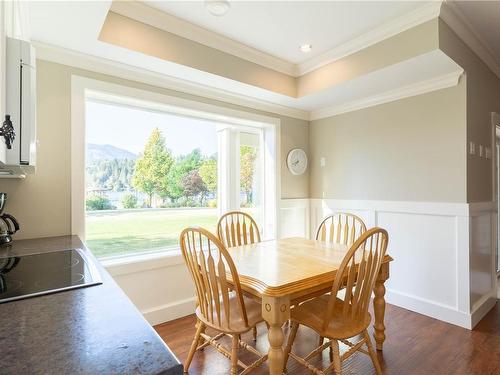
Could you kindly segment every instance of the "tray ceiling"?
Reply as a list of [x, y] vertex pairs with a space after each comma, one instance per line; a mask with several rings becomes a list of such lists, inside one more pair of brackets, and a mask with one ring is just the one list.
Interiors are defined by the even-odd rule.
[[[382, 2], [338, 1], [230, 1], [231, 7], [227, 14], [221, 17], [214, 16], [207, 11], [203, 1], [145, 1], [148, 5], [249, 46], [295, 64], [303, 62], [341, 45], [389, 21], [406, 14], [424, 5], [425, 1]], [[312, 44], [312, 50], [308, 53], [300, 52], [299, 46], [306, 43]]]

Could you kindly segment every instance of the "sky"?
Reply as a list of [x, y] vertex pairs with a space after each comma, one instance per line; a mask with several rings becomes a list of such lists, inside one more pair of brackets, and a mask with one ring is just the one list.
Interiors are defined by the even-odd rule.
[[145, 144], [154, 127], [158, 127], [165, 138], [167, 146], [174, 156], [184, 155], [199, 147], [203, 154], [209, 156], [217, 152], [217, 136], [215, 123], [207, 121], [176, 116], [164, 113], [156, 113], [133, 108], [87, 101], [86, 106], [86, 143], [109, 144], [138, 154], [142, 152]]

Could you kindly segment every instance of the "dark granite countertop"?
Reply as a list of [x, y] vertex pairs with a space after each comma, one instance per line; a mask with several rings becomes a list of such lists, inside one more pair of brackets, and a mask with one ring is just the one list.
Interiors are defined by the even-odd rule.
[[[167, 374], [172, 375], [183, 374], [182, 366], [166, 345], [101, 265], [96, 262], [104, 284], [0, 304], [0, 374]], [[47, 252], [73, 248], [80, 248], [89, 253], [77, 236], [64, 236], [47, 238], [15, 241], [11, 247], [0, 248], [0, 257]]]

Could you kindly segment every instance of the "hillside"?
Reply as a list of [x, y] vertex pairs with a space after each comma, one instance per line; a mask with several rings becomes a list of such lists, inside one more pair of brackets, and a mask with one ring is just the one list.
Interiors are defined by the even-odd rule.
[[98, 160], [109, 160], [116, 159], [123, 160], [125, 159], [134, 160], [139, 156], [127, 150], [116, 147], [108, 144], [102, 145], [87, 143], [87, 162], [91, 163]]

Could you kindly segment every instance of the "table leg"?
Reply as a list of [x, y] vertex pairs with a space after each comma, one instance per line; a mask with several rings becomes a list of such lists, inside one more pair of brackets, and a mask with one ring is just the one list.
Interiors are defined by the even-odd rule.
[[288, 297], [270, 297], [264, 296], [262, 299], [262, 315], [265, 320], [269, 324], [268, 337], [270, 345], [268, 355], [269, 373], [272, 375], [280, 375], [283, 373], [284, 365], [284, 349], [283, 351], [284, 334], [282, 328], [283, 324], [290, 318], [290, 302]]
[[386, 291], [384, 283], [388, 279], [389, 275], [389, 264], [384, 262], [381, 266], [375, 285], [374, 292], [374, 302], [373, 300], [375, 317], [374, 328], [374, 337], [376, 344], [377, 350], [383, 350], [383, 343], [385, 340], [385, 327], [384, 323], [385, 315], [385, 291]]

